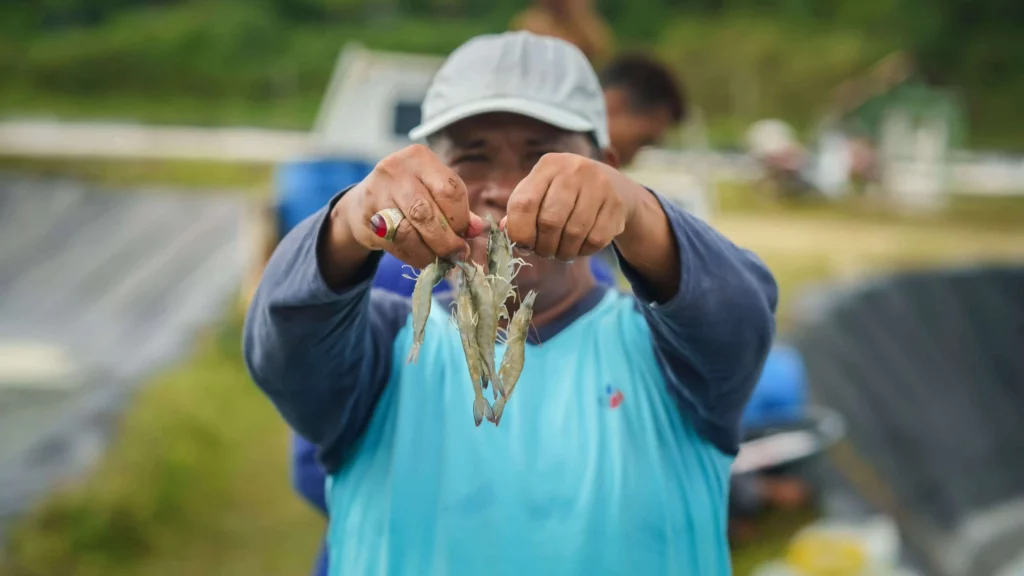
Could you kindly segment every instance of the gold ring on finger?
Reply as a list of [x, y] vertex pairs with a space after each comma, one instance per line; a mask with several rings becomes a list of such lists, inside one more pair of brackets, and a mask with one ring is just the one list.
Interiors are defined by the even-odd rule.
[[397, 208], [388, 208], [376, 212], [370, 219], [369, 223], [371, 229], [375, 235], [389, 242], [393, 241], [396, 232], [400, 223], [405, 217], [403, 213]]

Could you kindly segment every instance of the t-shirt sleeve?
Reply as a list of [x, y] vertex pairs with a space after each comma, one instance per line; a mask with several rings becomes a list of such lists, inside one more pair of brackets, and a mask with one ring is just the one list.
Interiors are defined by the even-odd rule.
[[656, 355], [671, 396], [703, 436], [727, 454], [736, 454], [740, 438], [740, 422], [744, 407], [758, 379], [774, 337], [778, 289], [772, 274], [756, 255], [735, 245], [704, 222], [656, 194], [667, 216], [679, 251], [681, 275], [678, 292], [667, 302], [658, 305], [651, 298], [643, 278], [616, 252], [622, 271], [630, 283], [652, 336]]
[[371, 290], [372, 277], [382, 253], [374, 251], [359, 274], [359, 282], [339, 293], [327, 286], [321, 274], [317, 248], [327, 228], [330, 211], [343, 191], [325, 207], [299, 224], [284, 237], [268, 263], [247, 315], [243, 332], [243, 357], [251, 377], [295, 431], [320, 448], [319, 459], [329, 471], [335, 469], [364, 430], [389, 377], [394, 339], [408, 317], [410, 300], [379, 290]]

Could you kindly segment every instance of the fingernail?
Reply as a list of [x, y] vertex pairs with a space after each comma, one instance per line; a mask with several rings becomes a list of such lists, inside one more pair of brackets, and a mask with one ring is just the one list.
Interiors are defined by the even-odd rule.
[[499, 230], [504, 231], [505, 231], [507, 219], [507, 215], [506, 217], [503, 217], [499, 223]]
[[469, 225], [467, 228], [467, 237], [476, 237], [483, 233], [484, 226], [484, 222], [478, 215], [471, 213]]

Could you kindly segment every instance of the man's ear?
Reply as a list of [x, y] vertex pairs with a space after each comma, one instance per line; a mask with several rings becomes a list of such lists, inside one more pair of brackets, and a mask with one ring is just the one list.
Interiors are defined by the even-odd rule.
[[601, 156], [600, 161], [618, 170], [621, 166], [620, 156], [614, 147], [608, 146], [610, 147], [605, 148], [600, 151]]

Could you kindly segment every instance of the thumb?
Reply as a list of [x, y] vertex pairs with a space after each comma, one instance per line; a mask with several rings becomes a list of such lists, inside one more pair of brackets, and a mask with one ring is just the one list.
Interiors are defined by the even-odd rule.
[[484, 222], [479, 216], [474, 213], [470, 212], [469, 223], [466, 232], [466, 238], [474, 238], [480, 236], [483, 232], [485, 227]]

